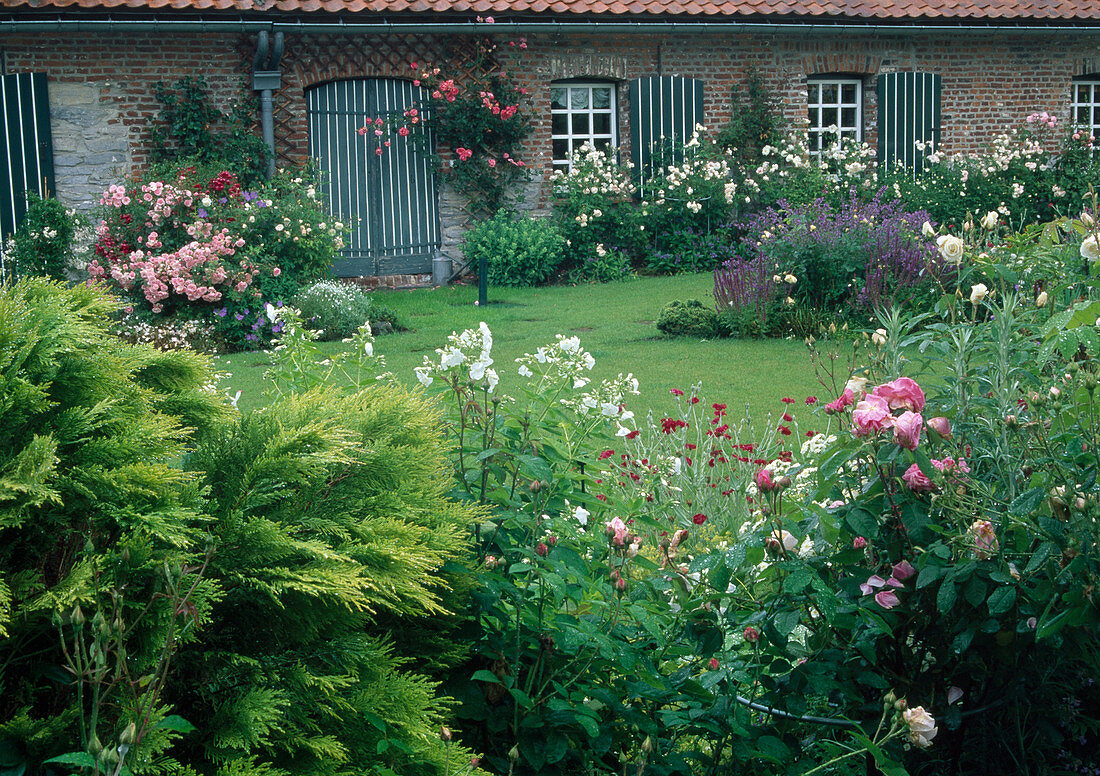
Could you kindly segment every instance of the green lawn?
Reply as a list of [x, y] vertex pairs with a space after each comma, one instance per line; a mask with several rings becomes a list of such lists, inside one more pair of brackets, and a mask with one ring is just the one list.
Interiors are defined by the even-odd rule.
[[[561, 286], [532, 289], [490, 288], [487, 307], [476, 306], [477, 286], [375, 292], [380, 302], [396, 310], [408, 331], [376, 337], [376, 352], [386, 356], [389, 369], [405, 382], [416, 383], [412, 369], [445, 343], [448, 334], [486, 322], [494, 333], [493, 355], [505, 392], [510, 380], [517, 379], [513, 359], [555, 339], [556, 334], [576, 335], [596, 359], [595, 379], [631, 372], [639, 379], [642, 393], [631, 406], [640, 417], [648, 410], [665, 413], [671, 388], [687, 389], [701, 382], [705, 400], [729, 404], [731, 417], [738, 417], [744, 408], [757, 418], [780, 413], [784, 395], [801, 401], [808, 395], [831, 396], [817, 383], [805, 344], [794, 340], [758, 340], [665, 338], [653, 324], [664, 304], [675, 299], [696, 298], [709, 300], [712, 278], [707, 274], [639, 279], [603, 285]], [[267, 359], [263, 354], [236, 354], [219, 359], [220, 370], [230, 373], [223, 386], [232, 394], [241, 391], [240, 407], [247, 410], [264, 404], [262, 373]], [[325, 348], [344, 347], [333, 342]]]

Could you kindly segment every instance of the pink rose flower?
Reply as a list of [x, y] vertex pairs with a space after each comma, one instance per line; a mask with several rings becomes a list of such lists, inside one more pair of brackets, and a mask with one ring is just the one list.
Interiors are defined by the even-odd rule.
[[893, 417], [886, 399], [876, 395], [868, 395], [865, 399], [859, 402], [856, 406], [852, 416], [853, 425], [852, 432], [857, 437], [868, 436], [878, 432], [891, 425], [893, 421]]
[[931, 492], [937, 488], [931, 481], [920, 469], [918, 464], [913, 463], [902, 476], [902, 479], [913, 492]]
[[756, 474], [754, 478], [758, 488], [762, 492], [770, 492], [775, 490], [776, 485], [772, 479], [770, 470], [766, 469], [761, 469]]
[[886, 399], [891, 410], [906, 409], [916, 412], [921, 411], [925, 404], [925, 395], [917, 383], [909, 378], [903, 377], [893, 381], [878, 386], [873, 389], [872, 394]]
[[606, 524], [607, 535], [611, 538], [614, 544], [623, 547], [628, 530], [620, 517], [616, 517]]
[[861, 536], [857, 536], [853, 541], [852, 545], [853, 549], [860, 550], [866, 548], [868, 543], [866, 539]]
[[923, 424], [923, 418], [919, 413], [907, 411], [893, 421], [895, 433], [895, 441], [900, 447], [910, 450], [915, 450], [918, 445]]

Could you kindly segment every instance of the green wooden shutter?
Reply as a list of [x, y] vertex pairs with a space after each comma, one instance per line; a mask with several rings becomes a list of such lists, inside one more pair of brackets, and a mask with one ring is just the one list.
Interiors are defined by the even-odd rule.
[[400, 119], [407, 108], [416, 107], [422, 111], [427, 102], [425, 90], [407, 81], [392, 79], [348, 79], [322, 84], [307, 91], [310, 155], [317, 159], [323, 176], [325, 194], [333, 216], [352, 228], [341, 257], [332, 270], [337, 276], [380, 275], [431, 272], [431, 257], [441, 241], [434, 169], [429, 158], [409, 142], [390, 133], [391, 146], [381, 146], [370, 132], [365, 138], [356, 131], [372, 118]]
[[[878, 110], [879, 163], [890, 167], [901, 166], [915, 175], [923, 171], [926, 157], [939, 147], [941, 136], [940, 106], [943, 81], [939, 75], [921, 72], [882, 73], [877, 80]], [[923, 148], [918, 147], [919, 142], [925, 144]]]
[[53, 155], [46, 74], [42, 73], [20, 73], [0, 76], [0, 119], [3, 129], [0, 133], [0, 151], [5, 163], [0, 166], [0, 275], [5, 271], [3, 246], [20, 225], [27, 209], [26, 192], [31, 191], [43, 196], [50, 196], [54, 191]]
[[633, 80], [629, 86], [630, 112], [631, 158], [637, 175], [643, 180], [647, 177], [654, 152], [665, 154], [689, 141], [696, 126], [704, 122], [703, 81], [677, 76], [651, 76]]

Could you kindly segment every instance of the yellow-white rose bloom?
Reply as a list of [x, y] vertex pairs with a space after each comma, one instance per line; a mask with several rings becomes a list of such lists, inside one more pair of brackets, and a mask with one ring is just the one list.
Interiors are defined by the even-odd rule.
[[988, 294], [988, 289], [986, 285], [980, 283], [972, 286], [972, 290], [970, 296], [970, 301], [974, 306], [980, 303]]
[[964, 252], [964, 244], [961, 239], [953, 235], [943, 235], [937, 238], [937, 243], [940, 254], [947, 261], [951, 263], [957, 264], [961, 262]]
[[1091, 235], [1082, 242], [1080, 249], [1080, 253], [1081, 257], [1087, 260], [1092, 261], [1100, 260], [1100, 244], [1096, 235]]
[[902, 712], [903, 720], [909, 728], [908, 739], [912, 744], [921, 748], [927, 748], [931, 746], [932, 740], [939, 732], [934, 719], [923, 707], [913, 707]]
[[995, 211], [989, 211], [981, 220], [981, 225], [983, 229], [990, 231], [995, 228], [998, 222], [998, 213]]

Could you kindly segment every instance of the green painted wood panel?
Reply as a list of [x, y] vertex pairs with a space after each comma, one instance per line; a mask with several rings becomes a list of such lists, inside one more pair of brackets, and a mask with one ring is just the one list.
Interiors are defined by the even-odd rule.
[[940, 109], [942, 90], [942, 78], [938, 74], [919, 72], [882, 73], [877, 78], [879, 157], [880, 164], [888, 167], [899, 166], [917, 176], [924, 170], [927, 156], [939, 147], [941, 136], [941, 120]]
[[629, 87], [630, 112], [631, 159], [640, 182], [648, 177], [654, 155], [672, 162], [678, 160], [674, 150], [689, 141], [696, 126], [704, 122], [704, 85], [702, 81], [678, 76], [649, 76], [631, 81]]
[[436, 182], [430, 160], [412, 143], [389, 131], [390, 146], [379, 144], [372, 132], [362, 137], [357, 130], [375, 118], [400, 120], [409, 107], [424, 111], [426, 92], [408, 81], [380, 78], [333, 81], [308, 90], [309, 153], [318, 160], [333, 218], [350, 225], [351, 232], [341, 258], [332, 269], [337, 276], [379, 275], [431, 272], [431, 258], [441, 242]]
[[6, 270], [3, 247], [21, 224], [27, 209], [26, 193], [30, 191], [44, 197], [54, 194], [53, 148], [50, 122], [47, 75], [43, 73], [17, 73], [0, 76], [0, 120], [4, 129], [0, 134], [0, 155], [4, 156], [0, 168], [0, 275], [4, 275]]

